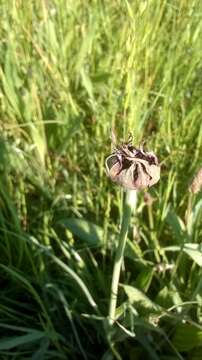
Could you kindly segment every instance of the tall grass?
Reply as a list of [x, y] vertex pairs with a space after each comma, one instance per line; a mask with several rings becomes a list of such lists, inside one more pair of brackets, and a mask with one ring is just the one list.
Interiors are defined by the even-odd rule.
[[[0, 231], [1, 235], [0, 248], [1, 283], [0, 302], [0, 357], [5, 360], [40, 359], [143, 359], [201, 359], [202, 339], [201, 311], [202, 299], [201, 269], [202, 265], [201, 194], [196, 195], [190, 202], [187, 189], [194, 172], [201, 166], [202, 136], [201, 106], [202, 70], [201, 49], [202, 27], [202, 2], [195, 0], [170, 1], [70, 0], [8, 1], [2, 0], [0, 8], [0, 80], [1, 84], [0, 101]], [[109, 340], [105, 324], [108, 310], [114, 252], [120, 225], [122, 193], [105, 176], [104, 159], [111, 152], [109, 134], [113, 126], [122, 139], [131, 131], [137, 144], [146, 139], [146, 146], [154, 150], [161, 160], [162, 177], [160, 183], [150, 191], [155, 200], [152, 205], [145, 202], [142, 194], [128, 235], [125, 262], [121, 280], [119, 306], [116, 313], [118, 319]]]

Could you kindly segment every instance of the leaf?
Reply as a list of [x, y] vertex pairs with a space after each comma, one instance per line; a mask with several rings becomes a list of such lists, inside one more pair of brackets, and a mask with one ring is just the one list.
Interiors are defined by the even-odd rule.
[[43, 167], [45, 166], [45, 158], [47, 149], [46, 146], [47, 146], [45, 137], [44, 130], [42, 127], [38, 128], [32, 124], [30, 124], [30, 133], [32, 138], [33, 144], [35, 147], [37, 151], [38, 158], [40, 161]]
[[185, 236], [185, 230], [184, 223], [182, 221], [173, 210], [169, 210], [168, 214], [167, 215], [166, 220], [171, 227], [177, 239], [178, 240], [183, 239]]
[[193, 209], [191, 216], [191, 232], [193, 232], [194, 228], [195, 225], [196, 227], [197, 220], [199, 217], [202, 207], [202, 199], [200, 199], [196, 204]]
[[132, 286], [128, 285], [123, 285], [123, 287], [131, 303], [137, 303], [141, 305], [145, 308], [156, 311], [161, 309], [160, 306], [159, 306], [149, 299], [143, 292], [136, 288]]
[[136, 284], [137, 288], [140, 288], [144, 290], [144, 291], [148, 291], [149, 288], [152, 280], [153, 278], [154, 270], [155, 269], [147, 267], [149, 268], [145, 268], [145, 270], [141, 271], [137, 277], [135, 282], [135, 286]]
[[188, 324], [181, 324], [177, 326], [175, 334], [173, 340], [173, 344], [177, 349], [179, 351], [189, 351], [194, 348], [197, 347], [202, 346], [202, 330], [192, 325]]
[[202, 348], [202, 347], [198, 347], [194, 349], [191, 353], [191, 360], [201, 360]]
[[171, 294], [167, 286], [164, 286], [159, 292], [156, 297], [155, 300], [155, 302], [159, 304], [161, 306], [165, 308], [169, 308], [169, 307], [173, 306], [173, 302], [171, 296]]
[[61, 219], [58, 223], [64, 226], [69, 230], [71, 231], [73, 235], [77, 236], [80, 240], [82, 240], [91, 246], [101, 246], [103, 242], [103, 232], [102, 228], [88, 221], [82, 219], [72, 218], [69, 218], [65, 219]]
[[27, 343], [41, 339], [44, 337], [45, 337], [45, 333], [40, 331], [33, 331], [33, 332], [28, 334], [19, 336], [15, 336], [3, 339], [0, 340], [0, 350], [8, 350], [16, 347], [22, 345], [27, 344]]
[[197, 223], [200, 218], [200, 214], [202, 209], [202, 199], [200, 199], [193, 207], [192, 205], [192, 210], [189, 215], [187, 221], [188, 234], [193, 235], [194, 230], [197, 228]]
[[128, 239], [127, 241], [125, 250], [124, 255], [132, 260], [141, 261], [144, 265], [144, 261], [142, 260], [143, 256], [140, 246], [135, 242], [133, 242]]
[[83, 292], [91, 305], [93, 308], [97, 308], [97, 305], [94, 300], [91, 294], [88, 289], [88, 288], [83, 281], [82, 278], [79, 277], [76, 272], [67, 265], [65, 263], [55, 256], [51, 254], [49, 254], [49, 255], [55, 263], [67, 273], [77, 284]]
[[202, 267], [202, 244], [196, 244], [188, 243], [184, 245], [183, 251], [192, 258], [195, 262], [196, 263], [201, 267]]
[[202, 244], [190, 243], [185, 243], [183, 247], [177, 246], [172, 246], [166, 247], [165, 246], [164, 251], [181, 251], [185, 252], [188, 256], [192, 258], [193, 261], [201, 267], [202, 267]]
[[45, 338], [41, 340], [39, 347], [39, 349], [34, 353], [33, 354], [31, 358], [31, 360], [44, 360], [46, 356], [45, 355], [48, 350], [48, 348], [50, 344], [49, 339]]
[[113, 360], [114, 358], [113, 353], [109, 350], [107, 350], [102, 356], [101, 360]]
[[12, 325], [8, 324], [0, 323], [0, 328], [9, 329], [11, 330], [24, 332], [31, 333], [38, 331], [39, 330], [36, 330], [32, 328], [25, 327]]
[[84, 70], [83, 67], [80, 72], [83, 85], [87, 92], [90, 98], [93, 99], [93, 86], [89, 76], [87, 74]]

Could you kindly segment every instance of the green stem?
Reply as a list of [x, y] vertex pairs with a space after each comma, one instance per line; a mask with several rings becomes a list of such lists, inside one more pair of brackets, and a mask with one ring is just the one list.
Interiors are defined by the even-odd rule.
[[151, 239], [153, 243], [154, 247], [154, 254], [156, 258], [157, 263], [160, 263], [161, 259], [160, 258], [159, 252], [160, 254], [160, 247], [158, 241], [158, 240], [154, 231], [154, 224], [152, 210], [152, 205], [148, 205], [148, 213], [149, 221], [150, 233]]
[[117, 247], [115, 256], [113, 272], [111, 288], [111, 292], [109, 310], [109, 324], [111, 325], [114, 323], [115, 319], [116, 308], [117, 302], [118, 289], [121, 267], [124, 257], [124, 253], [127, 237], [128, 229], [130, 222], [131, 214], [133, 209], [136, 204], [137, 193], [136, 190], [127, 190], [125, 197], [124, 205], [122, 222], [120, 235], [119, 242]]

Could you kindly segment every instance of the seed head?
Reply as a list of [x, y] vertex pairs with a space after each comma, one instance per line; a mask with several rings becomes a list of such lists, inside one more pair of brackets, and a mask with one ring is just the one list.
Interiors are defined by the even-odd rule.
[[160, 167], [156, 155], [152, 152], [146, 152], [141, 148], [139, 149], [133, 146], [130, 137], [129, 141], [118, 146], [116, 148], [114, 152], [106, 158], [106, 167], [107, 173], [111, 180], [121, 185], [125, 189], [137, 190], [141, 190], [151, 186], [158, 182], [160, 178]]
[[202, 187], [202, 167], [196, 174], [192, 181], [191, 185], [189, 187], [189, 191], [194, 194], [199, 193], [197, 192], [201, 191]]

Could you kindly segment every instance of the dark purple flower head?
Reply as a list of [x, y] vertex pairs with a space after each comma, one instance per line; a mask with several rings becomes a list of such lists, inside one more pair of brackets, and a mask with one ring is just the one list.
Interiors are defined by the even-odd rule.
[[117, 147], [113, 153], [107, 157], [105, 162], [106, 166], [107, 173], [111, 180], [118, 183], [126, 189], [137, 190], [141, 190], [150, 187], [159, 181], [160, 177], [160, 167], [156, 155], [152, 152], [146, 152], [142, 149], [138, 149], [132, 145], [131, 141], [130, 141]]

